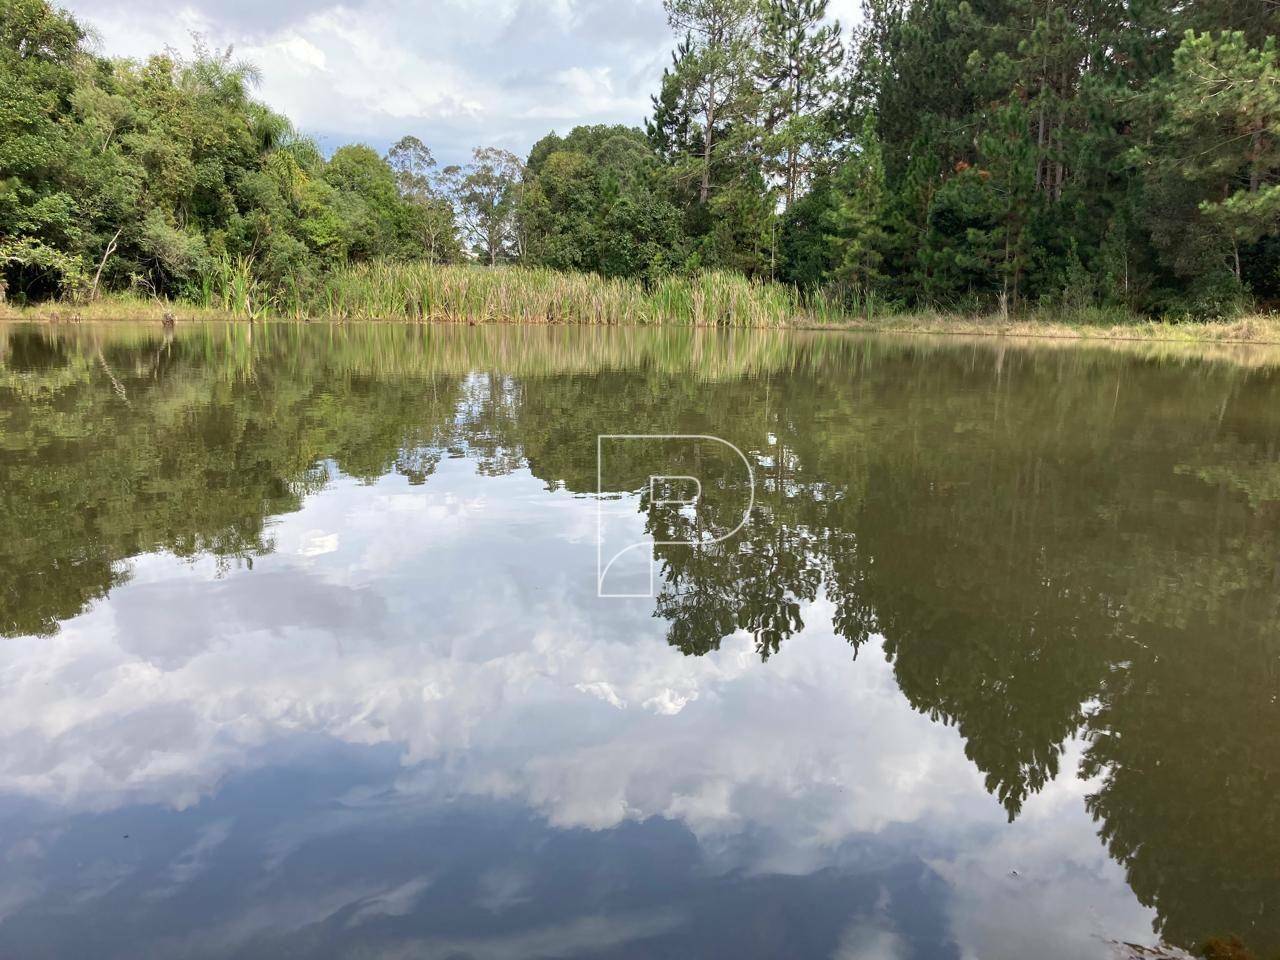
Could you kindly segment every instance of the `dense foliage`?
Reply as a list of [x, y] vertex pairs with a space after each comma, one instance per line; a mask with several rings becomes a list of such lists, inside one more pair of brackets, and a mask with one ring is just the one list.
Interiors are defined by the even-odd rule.
[[1039, 303], [1120, 307], [1148, 312], [1214, 314], [1280, 294], [1280, 87], [1275, 44], [1280, 8], [1265, 2], [1154, 4], [1139, 0], [870, 0], [845, 54], [819, 0], [667, 0], [671, 24], [684, 34], [655, 103], [650, 139], [688, 189], [690, 244], [702, 261], [808, 285], [836, 285], [853, 301], [947, 306]]
[[444, 230], [429, 152], [414, 140], [401, 141], [386, 159], [366, 146], [344, 146], [325, 159], [315, 145], [251, 96], [254, 68], [198, 45], [191, 60], [159, 55], [143, 63], [98, 58], [87, 51], [81, 26], [42, 0], [0, 0], [0, 278], [11, 296], [34, 298], [60, 291], [92, 296], [104, 287], [209, 299], [241, 282], [286, 294], [308, 288], [333, 264], [383, 257], [458, 258], [451, 211]]
[[1138, 0], [866, 0], [865, 17], [851, 35], [829, 20], [826, 0], [665, 0], [676, 49], [657, 87], [647, 128], [585, 127], [539, 140], [526, 161], [497, 148], [479, 148], [469, 164], [439, 169], [426, 144], [406, 136], [384, 158], [365, 146], [345, 146], [328, 158], [251, 95], [253, 69], [204, 48], [188, 60], [108, 61], [88, 53], [80, 26], [45, 0], [0, 0], [0, 266], [11, 297], [127, 288], [213, 300], [298, 302], [334, 264], [382, 259], [512, 262], [642, 280], [710, 269], [785, 282], [868, 311], [886, 306], [1111, 308], [1167, 315], [1219, 315], [1280, 299], [1280, 8], [1268, 0], [1159, 4]]

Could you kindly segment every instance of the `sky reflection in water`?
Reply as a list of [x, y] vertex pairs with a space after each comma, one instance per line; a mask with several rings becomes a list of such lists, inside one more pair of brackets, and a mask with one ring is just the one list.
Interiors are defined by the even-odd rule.
[[[605, 344], [599, 370], [558, 370], [554, 343], [541, 373], [501, 356], [502, 332], [433, 331], [424, 370], [344, 369], [330, 331], [260, 335], [246, 372], [224, 330], [167, 345], [95, 331], [115, 353], [79, 332], [43, 362], [12, 333], [0, 419], [9, 520], [59, 517], [55, 471], [72, 461], [98, 512], [67, 539], [94, 539], [111, 557], [102, 588], [70, 583], [59, 530], [14, 548], [0, 676], [0, 948], [18, 955], [265, 955], [464, 957], [723, 955], [773, 957], [1106, 956], [1108, 940], [1154, 941], [1153, 923], [1174, 939], [1240, 932], [1269, 943], [1266, 878], [1239, 850], [1275, 850], [1275, 812], [1250, 804], [1274, 779], [1270, 706], [1247, 675], [1275, 687], [1276, 646], [1263, 578], [1273, 570], [1275, 419], [1253, 413], [1275, 396], [1269, 372], [1220, 367], [1176, 369], [1119, 356], [1019, 355], [861, 343], [826, 358], [822, 340], [784, 347], [708, 340], [699, 349], [739, 358], [686, 393], [679, 372], [660, 369], [663, 340]], [[730, 434], [762, 462], [762, 501], [745, 541], [690, 567], [671, 553], [659, 602], [596, 598], [594, 432], [577, 444], [574, 431], [651, 428], [672, 415], [681, 430]], [[1197, 790], [1166, 798], [1173, 812], [1150, 809], [1136, 759], [1174, 755], [1212, 781], [1224, 765], [1196, 758], [1149, 699], [1175, 700], [1214, 743], [1235, 724], [1236, 814], [1205, 808]], [[198, 461], [124, 463], [103, 416], [125, 444], [132, 429], [216, 452], [225, 475]], [[1219, 678], [1166, 667], [1208, 624], [1222, 631]], [[1259, 924], [1242, 932], [1239, 912], [1216, 904], [1206, 862], [1258, 899]], [[1207, 856], [1186, 855], [1164, 822], [1221, 825]], [[230, 505], [251, 476], [271, 491], [256, 530]], [[184, 513], [165, 477], [201, 469], [207, 498]], [[360, 421], [371, 439], [346, 452], [333, 439], [297, 440], [320, 423], [350, 438], [341, 417]], [[111, 508], [169, 517], [152, 530], [121, 533], [105, 519]], [[722, 635], [707, 599], [749, 612]], [[1218, 693], [1242, 702], [1237, 714], [1199, 722]], [[667, 522], [634, 496], [636, 535]], [[1135, 835], [1156, 857], [1122, 862]], [[1104, 383], [1147, 412], [1118, 412]], [[1138, 755], [1107, 744], [1126, 736], [1148, 739]], [[401, 398], [430, 396], [433, 423]], [[458, 360], [454, 339], [489, 337]], [[68, 614], [67, 597], [102, 597]], [[1169, 651], [1142, 664], [1153, 641]]]

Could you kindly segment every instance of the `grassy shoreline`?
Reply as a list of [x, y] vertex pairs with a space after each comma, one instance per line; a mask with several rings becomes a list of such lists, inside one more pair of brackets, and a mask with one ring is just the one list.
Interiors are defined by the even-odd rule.
[[[1280, 317], [1269, 315], [1247, 315], [1230, 321], [1186, 321], [1175, 323], [1135, 319], [1132, 323], [1096, 324], [1057, 319], [1052, 312], [1042, 311], [1022, 319], [980, 314], [904, 313], [866, 319], [835, 320], [820, 322], [802, 319], [747, 328], [972, 337], [1001, 337], [1015, 339], [1047, 339], [1086, 342], [1109, 341], [1160, 342], [1191, 344], [1280, 344]], [[0, 321], [50, 324], [88, 322], [161, 322], [169, 314], [178, 322], [247, 322], [245, 315], [180, 302], [168, 303], [129, 298], [109, 297], [88, 305], [53, 303], [24, 307], [0, 306]], [[385, 323], [422, 322], [447, 324], [542, 325], [583, 324], [579, 321], [561, 319], [534, 321], [521, 318], [458, 316], [433, 316], [410, 322], [400, 317], [309, 315], [272, 315], [257, 322]], [[622, 321], [614, 326], [646, 326], [638, 322]], [[716, 324], [688, 324], [704, 330]]]
[[1253, 314], [1229, 320], [1168, 322], [1136, 317], [1124, 323], [1093, 323], [1076, 321], [1047, 309], [1021, 317], [1006, 318], [998, 314], [975, 314], [919, 313], [892, 315], [867, 321], [851, 321], [814, 327], [801, 324], [795, 326], [805, 329], [845, 329], [876, 333], [998, 337], [1067, 340], [1087, 342], [1106, 341], [1162, 342], [1194, 344], [1280, 344], [1280, 316]]
[[202, 303], [145, 299], [130, 295], [109, 295], [91, 303], [48, 303], [25, 307], [0, 304], [0, 320], [56, 323], [111, 320], [160, 321], [169, 315], [178, 321], [309, 320], [322, 321], [559, 324], [843, 330], [882, 333], [981, 336], [1089, 341], [1128, 341], [1235, 344], [1280, 344], [1280, 315], [1246, 315], [1229, 320], [1165, 322], [1110, 311], [1039, 308], [1017, 315], [925, 311], [864, 315], [851, 312], [824, 296], [804, 296], [785, 285], [755, 282], [727, 274], [709, 273], [691, 278], [669, 278], [647, 289], [636, 282], [536, 269], [377, 263], [348, 267], [327, 277], [309, 300], [285, 304], [248, 285], [210, 290]]

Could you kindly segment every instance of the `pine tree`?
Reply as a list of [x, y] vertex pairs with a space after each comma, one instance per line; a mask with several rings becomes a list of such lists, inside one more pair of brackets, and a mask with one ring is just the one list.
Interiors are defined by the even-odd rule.
[[851, 292], [869, 314], [874, 292], [883, 279], [880, 270], [886, 238], [883, 225], [885, 190], [883, 163], [873, 117], [868, 115], [854, 150], [836, 173], [833, 192], [837, 198], [827, 217], [828, 237], [833, 253], [832, 277]]
[[675, 62], [672, 79], [674, 97], [683, 102], [694, 124], [698, 125], [701, 150], [699, 161], [699, 202], [706, 205], [710, 196], [717, 151], [726, 128], [749, 116], [753, 99], [749, 81], [752, 34], [755, 30], [756, 8], [754, 0], [664, 0], [670, 26], [686, 35], [684, 49]]
[[1184, 178], [1206, 182], [1211, 195], [1199, 204], [1200, 213], [1232, 241], [1234, 270], [1240, 279], [1239, 246], [1258, 243], [1264, 236], [1280, 232], [1280, 70], [1275, 37], [1267, 37], [1261, 50], [1249, 47], [1244, 33], [1236, 31], [1214, 36], [1189, 33], [1175, 54], [1173, 80], [1169, 94], [1170, 118], [1167, 128], [1174, 142], [1193, 146], [1195, 152], [1180, 165]]
[[828, 121], [844, 58], [839, 23], [826, 24], [827, 0], [766, 0], [763, 10], [757, 67], [764, 94], [765, 153], [768, 172], [781, 183], [785, 208], [792, 206], [801, 187], [811, 178], [814, 161], [825, 152], [833, 134]]
[[1274, 38], [1268, 38], [1260, 49], [1249, 46], [1245, 33], [1234, 31], [1216, 35], [1188, 32], [1175, 53], [1171, 71], [1155, 89], [1163, 113], [1149, 145], [1136, 153], [1146, 172], [1146, 219], [1161, 257], [1187, 291], [1190, 306], [1198, 311], [1220, 311], [1245, 292], [1247, 277], [1266, 286], [1277, 273], [1274, 239], [1280, 235], [1280, 72]]

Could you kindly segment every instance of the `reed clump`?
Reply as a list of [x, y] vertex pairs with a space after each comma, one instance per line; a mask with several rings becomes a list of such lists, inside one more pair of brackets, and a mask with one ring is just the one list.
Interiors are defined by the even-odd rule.
[[706, 326], [786, 326], [811, 317], [803, 298], [794, 288], [719, 272], [706, 272], [690, 277], [667, 277], [649, 286], [638, 281], [528, 267], [479, 268], [475, 266], [388, 262], [372, 262], [339, 269], [324, 279], [310, 313], [354, 319], [426, 320], [473, 320], [485, 322], [606, 324], [672, 324]]

